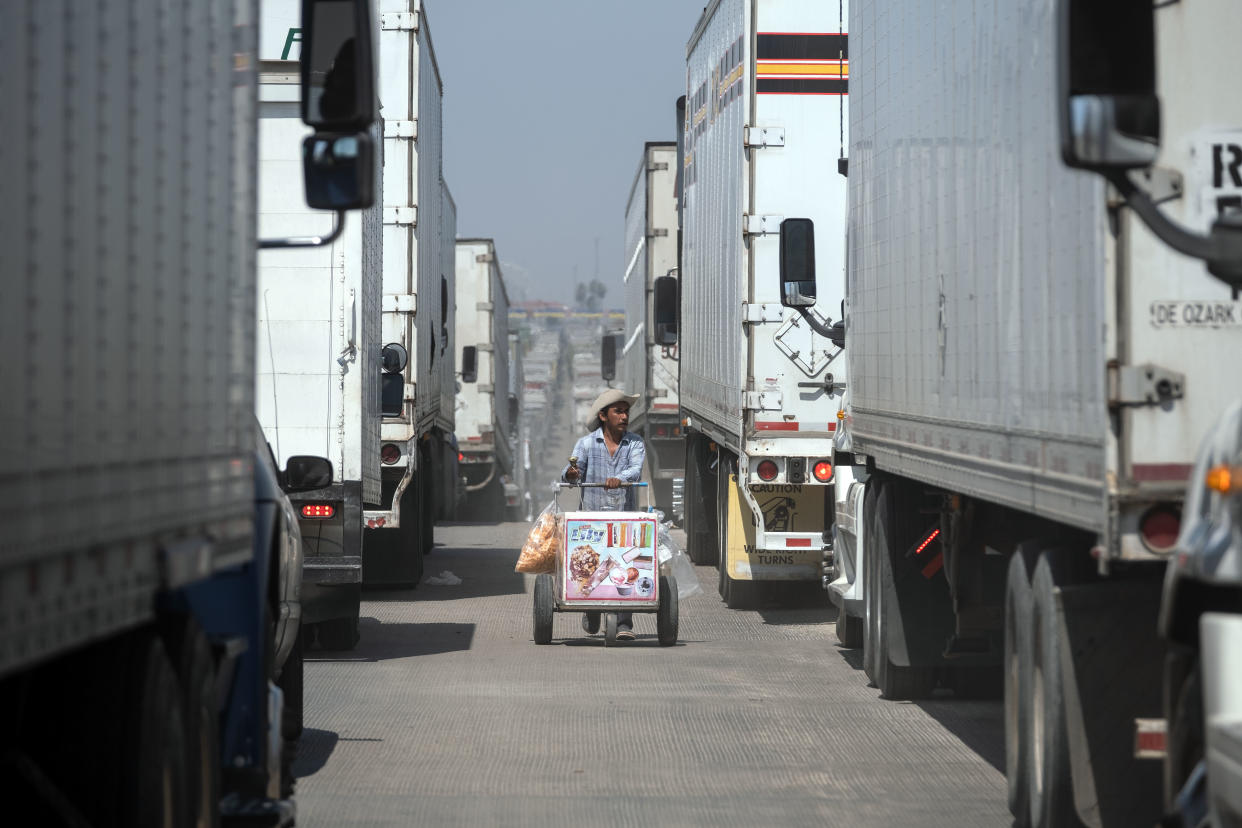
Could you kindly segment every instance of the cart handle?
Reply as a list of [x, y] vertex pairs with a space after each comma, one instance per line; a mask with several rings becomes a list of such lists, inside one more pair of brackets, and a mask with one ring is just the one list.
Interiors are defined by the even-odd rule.
[[[648, 482], [643, 481], [639, 482], [621, 482], [617, 488], [632, 488], [639, 487], [647, 489], [646, 496], [647, 503], [646, 512], [653, 512], [654, 509], [651, 503], [651, 497]], [[576, 488], [606, 488], [606, 483], [572, 483], [561, 481], [556, 482], [557, 494], [561, 489]]]
[[[559, 488], [579, 488], [596, 487], [594, 488], [606, 487], [606, 483], [580, 483], [558, 482]], [[617, 488], [645, 487], [649, 486], [648, 482], [621, 482]]]

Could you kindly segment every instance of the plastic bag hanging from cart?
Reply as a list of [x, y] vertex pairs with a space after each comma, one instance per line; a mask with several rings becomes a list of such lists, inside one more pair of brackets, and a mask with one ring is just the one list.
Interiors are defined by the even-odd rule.
[[679, 599], [684, 599], [701, 591], [701, 586], [691, 561], [671, 534], [673, 527], [671, 522], [661, 520], [657, 544], [660, 573], [666, 575], [672, 575], [676, 580]]
[[516, 572], [530, 574], [550, 574], [555, 572], [558, 552], [561, 545], [563, 522], [563, 511], [554, 498], [541, 512], [536, 519], [523, 546], [515, 567]]

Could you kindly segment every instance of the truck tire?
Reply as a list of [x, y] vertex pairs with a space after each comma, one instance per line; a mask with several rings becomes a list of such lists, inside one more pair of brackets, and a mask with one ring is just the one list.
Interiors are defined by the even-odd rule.
[[277, 684], [281, 688], [284, 698], [281, 728], [283, 746], [281, 766], [281, 797], [292, 798], [295, 781], [292, 765], [295, 760], [304, 727], [304, 640], [306, 633], [300, 630], [294, 645], [283, 667]]
[[430, 440], [423, 440], [419, 442], [418, 457], [418, 477], [419, 485], [417, 510], [418, 518], [418, 531], [417, 538], [419, 557], [429, 554], [434, 550], [435, 501], [436, 497], [434, 483], [436, 471]]
[[889, 606], [891, 600], [897, 593], [894, 572], [894, 563], [905, 550], [899, 546], [901, 542], [898, 517], [895, 513], [894, 501], [897, 484], [890, 484], [883, 489], [877, 502], [872, 532], [876, 542], [874, 548], [875, 595], [877, 608], [875, 615], [878, 646], [875, 653], [876, 685], [883, 697], [892, 700], [908, 700], [924, 698], [930, 695], [935, 688], [936, 668], [924, 666], [900, 666], [893, 663], [890, 654], [892, 625], [901, 622], [900, 606]]
[[876, 580], [874, 562], [876, 556], [875, 541], [871, 533], [875, 520], [875, 502], [882, 492], [883, 484], [878, 478], [867, 484], [863, 509], [863, 519], [867, 529], [864, 533], [861, 567], [863, 578], [864, 611], [862, 628], [863, 640], [863, 671], [872, 685], [877, 686], [877, 655], [879, 647], [878, 626], [878, 602], [875, 592]]
[[657, 635], [660, 646], [671, 646], [677, 643], [679, 628], [679, 596], [675, 577], [661, 575], [659, 579], [659, 590], [660, 598], [657, 613]]
[[863, 645], [863, 626], [864, 618], [848, 615], [844, 609], [840, 609], [835, 622], [835, 631], [840, 645], [846, 649], [857, 649]]
[[[147, 633], [138, 633], [122, 646], [129, 650], [128, 657], [116, 665], [117, 672], [134, 678], [121, 700], [122, 713], [117, 723], [122, 729], [116, 748], [121, 751], [120, 766], [127, 770], [121, 774], [118, 808], [109, 817], [118, 820], [116, 824], [146, 828], [166, 825], [168, 815], [177, 815], [184, 819], [194, 811], [189, 795], [187, 730], [181, 702], [182, 692], [174, 670], [159, 639]], [[174, 825], [181, 821], [174, 817]]]
[[686, 488], [684, 497], [685, 527], [687, 538], [687, 551], [694, 563], [700, 565], [716, 565], [718, 558], [714, 526], [715, 502], [714, 493], [716, 489], [715, 476], [708, 473], [708, 454], [704, 439], [697, 434], [686, 437]]
[[217, 825], [219, 821], [219, 705], [216, 697], [215, 666], [209, 642], [196, 621], [190, 616], [178, 616], [165, 626], [163, 641], [169, 657], [175, 668], [181, 692], [181, 705], [184, 715], [186, 748], [190, 763], [187, 774], [187, 824], [203, 828]]
[[553, 576], [549, 574], [540, 574], [536, 576], [533, 592], [533, 639], [536, 645], [543, 645], [551, 643], [553, 635], [554, 605], [554, 587]]
[[1173, 643], [1165, 658], [1164, 687], [1164, 711], [1167, 724], [1167, 755], [1164, 764], [1164, 776], [1165, 804], [1173, 803], [1204, 754], [1204, 725], [1201, 676], [1196, 652], [1187, 647]]
[[1038, 558], [1032, 578], [1032, 625], [1031, 726], [1029, 775], [1030, 825], [1034, 828], [1060, 828], [1080, 825], [1075, 808], [1067, 737], [1066, 708], [1062, 679], [1062, 643], [1058, 627], [1054, 593], [1056, 582], [1050, 557], [1056, 553], [1048, 549]]
[[1014, 828], [1026, 828], [1030, 825], [1029, 787], [1031, 688], [1033, 636], [1032, 627], [1033, 600], [1030, 583], [1028, 558], [1020, 546], [1010, 559], [1006, 586], [1004, 628], [1004, 647], [1002, 664], [1004, 688], [1004, 726], [1008, 806], [1014, 818]]

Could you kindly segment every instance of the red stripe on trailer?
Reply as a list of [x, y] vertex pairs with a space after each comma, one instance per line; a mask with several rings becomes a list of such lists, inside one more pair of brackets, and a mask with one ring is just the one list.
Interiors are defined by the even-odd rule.
[[678, 404], [662, 403], [657, 403], [650, 406], [654, 410], [678, 410]]
[[796, 422], [774, 421], [757, 421], [755, 424], [755, 429], [761, 431], [767, 430], [778, 431], [799, 431], [799, 424]]
[[922, 574], [924, 578], [929, 579], [935, 575], [943, 566], [943, 552], [937, 554], [922, 570]]
[[809, 538], [788, 538], [785, 543], [786, 547], [812, 547], [812, 540]]
[[1193, 467], [1188, 464], [1162, 463], [1154, 464], [1133, 464], [1132, 469], [1132, 476], [1134, 480], [1142, 482], [1184, 482], [1188, 480]]

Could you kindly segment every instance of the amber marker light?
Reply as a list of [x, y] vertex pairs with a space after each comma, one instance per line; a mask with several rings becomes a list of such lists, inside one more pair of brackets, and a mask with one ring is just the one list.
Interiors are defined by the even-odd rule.
[[1216, 466], [1208, 470], [1205, 476], [1205, 485], [1212, 490], [1224, 494], [1234, 494], [1242, 490], [1242, 469], [1225, 464]]

